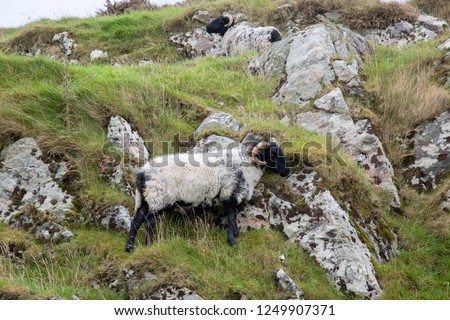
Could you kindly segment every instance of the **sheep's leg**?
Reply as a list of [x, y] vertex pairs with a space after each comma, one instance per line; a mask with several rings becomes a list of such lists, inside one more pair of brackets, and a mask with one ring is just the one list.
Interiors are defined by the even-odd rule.
[[146, 246], [150, 246], [153, 241], [153, 228], [156, 222], [155, 215], [151, 214], [148, 214], [146, 218], [146, 243], [145, 241]]
[[234, 206], [227, 204], [225, 204], [225, 208], [228, 220], [228, 234], [227, 239], [231, 246], [236, 247], [237, 245], [235, 238], [235, 235], [237, 238], [239, 231], [238, 233], [238, 229], [236, 219], [236, 210]]
[[146, 216], [148, 212], [147, 206], [142, 206], [136, 213], [131, 223], [131, 225], [130, 229], [126, 246], [126, 252], [130, 253], [132, 252], [134, 248], [134, 244], [137, 233], [139, 229], [142, 224], [146, 220]]

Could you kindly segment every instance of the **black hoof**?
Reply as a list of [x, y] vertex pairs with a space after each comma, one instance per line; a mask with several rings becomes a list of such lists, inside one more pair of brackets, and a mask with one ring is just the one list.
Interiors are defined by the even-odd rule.
[[134, 246], [127, 245], [125, 249], [127, 253], [131, 253], [130, 254], [134, 251]]

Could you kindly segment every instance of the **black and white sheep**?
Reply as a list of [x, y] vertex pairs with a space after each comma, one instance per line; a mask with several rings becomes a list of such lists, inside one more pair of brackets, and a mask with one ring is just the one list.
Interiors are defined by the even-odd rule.
[[262, 175], [264, 170], [274, 171], [284, 177], [289, 174], [284, 155], [280, 147], [274, 142], [253, 142], [246, 144], [241, 144], [237, 147], [226, 149], [220, 156], [218, 151], [213, 154], [199, 151], [168, 155], [155, 158], [142, 167], [137, 174], [136, 182], [135, 214], [132, 221], [126, 246], [126, 252], [132, 252], [137, 232], [142, 223], [147, 222], [147, 234], [146, 243], [151, 244], [153, 236], [153, 227], [159, 214], [179, 203], [190, 205], [194, 207], [206, 204], [210, 204], [216, 199], [223, 203], [228, 220], [228, 242], [233, 246], [237, 245], [235, 239], [239, 233], [236, 221], [236, 207], [240, 204], [251, 199], [255, 187]]
[[234, 19], [230, 14], [224, 14], [211, 22], [207, 25], [206, 30], [209, 34], [216, 33], [223, 36], [222, 44], [227, 54], [238, 54], [248, 50], [253, 50], [260, 52], [266, 49], [274, 42], [280, 41], [282, 38], [280, 32], [274, 27], [253, 27], [243, 24], [235, 24]]

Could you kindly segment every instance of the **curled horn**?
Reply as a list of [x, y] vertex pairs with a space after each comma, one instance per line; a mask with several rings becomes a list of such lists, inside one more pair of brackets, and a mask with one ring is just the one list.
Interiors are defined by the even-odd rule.
[[223, 26], [225, 27], [229, 27], [233, 24], [234, 20], [233, 16], [227, 13], [226, 13], [223, 15], [224, 17], [229, 19], [229, 22], [228, 23]]
[[262, 166], [268, 164], [264, 161], [261, 161], [258, 157], [258, 153], [263, 150], [268, 148], [271, 145], [267, 142], [260, 142], [253, 148], [252, 153], [252, 158], [255, 163]]

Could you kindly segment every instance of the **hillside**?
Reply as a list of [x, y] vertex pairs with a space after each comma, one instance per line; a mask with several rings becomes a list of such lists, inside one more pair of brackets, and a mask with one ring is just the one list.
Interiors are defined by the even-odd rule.
[[[41, 20], [16, 29], [0, 29], [0, 162], [0, 299], [155, 299], [174, 290], [206, 299], [289, 299], [298, 294], [283, 288], [276, 275], [281, 267], [298, 286], [306, 299], [449, 299], [450, 127], [450, 35], [447, 21], [427, 16], [414, 6], [355, 0], [313, 1], [230, 0], [197, 2], [191, 4], [83, 19]], [[239, 209], [238, 224], [242, 232], [237, 249], [227, 245], [223, 208], [206, 209], [201, 213], [181, 208], [169, 210], [157, 220], [154, 245], [145, 248], [144, 230], [140, 231], [135, 253], [129, 255], [124, 250], [134, 206], [135, 173], [148, 149], [150, 157], [189, 149], [209, 142], [240, 141], [252, 133], [281, 142], [292, 173], [288, 178], [265, 173], [250, 202]], [[206, 20], [229, 11], [240, 25], [277, 27], [283, 39], [274, 43], [257, 42], [253, 48], [226, 45], [220, 37], [205, 33]], [[108, 55], [91, 62], [92, 50], [101, 50]], [[69, 32], [56, 41], [51, 40], [61, 32]], [[61, 48], [70, 43], [72, 54]]]

